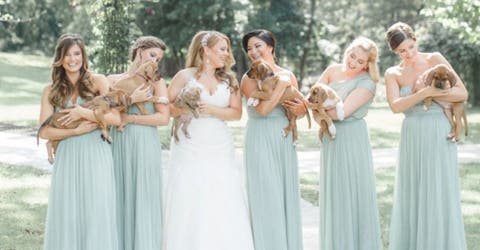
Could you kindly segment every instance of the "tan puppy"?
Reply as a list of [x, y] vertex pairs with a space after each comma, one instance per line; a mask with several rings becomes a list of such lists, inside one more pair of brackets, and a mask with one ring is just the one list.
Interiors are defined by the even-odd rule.
[[[252, 92], [248, 101], [249, 106], [255, 106], [258, 104], [258, 100], [269, 100], [279, 80], [279, 76], [275, 75], [272, 69], [264, 60], [258, 60], [253, 62], [250, 68], [246, 74], [250, 78], [256, 80], [258, 84], [257, 89]], [[291, 130], [293, 134], [293, 141], [295, 145], [298, 138], [297, 127], [296, 122], [297, 116], [292, 113], [287, 109], [287, 117], [289, 121], [288, 127], [284, 127], [283, 134], [286, 138]], [[304, 100], [302, 93], [292, 86], [286, 88], [284, 93], [278, 103], [283, 103], [284, 101], [297, 99]], [[307, 111], [306, 115], [310, 129], [311, 125], [311, 120], [309, 112], [305, 102], [304, 103]]]
[[[139, 66], [134, 75], [120, 80], [114, 84], [113, 89], [120, 89], [124, 91], [130, 96], [134, 91], [136, 89], [143, 84], [150, 87], [151, 89], [153, 88], [152, 83], [158, 81], [161, 77], [158, 68], [158, 61], [148, 61], [143, 64]], [[143, 102], [135, 103], [143, 115], [148, 114], [146, 110]], [[159, 97], [153, 96], [147, 101], [154, 102], [163, 102]], [[132, 100], [128, 99], [129, 103]]]
[[[99, 126], [102, 130], [101, 138], [111, 144], [112, 140], [109, 134], [106, 122], [105, 121], [104, 116], [111, 108], [115, 108], [121, 111], [127, 108], [128, 98], [126, 94], [123, 90], [112, 90], [104, 96], [97, 96], [80, 106], [93, 110]], [[65, 113], [55, 112], [41, 124], [37, 132], [37, 146], [39, 142], [39, 134], [42, 129], [47, 126], [54, 127], [54, 128], [71, 129], [78, 127], [81, 122], [85, 121], [85, 119], [79, 119], [67, 125], [62, 125], [62, 121], [57, 121], [66, 114]], [[55, 152], [60, 140], [49, 140], [47, 143], [48, 161], [53, 165]]]
[[327, 114], [325, 109], [326, 107], [335, 105], [337, 113], [339, 120], [344, 120], [344, 115], [343, 102], [341, 99], [333, 89], [327, 85], [322, 83], [318, 83], [311, 87], [311, 88], [307, 98], [309, 106], [312, 110], [313, 115], [314, 119], [320, 126], [319, 133], [319, 137], [320, 141], [322, 140], [324, 133], [328, 133], [331, 139], [334, 139], [336, 135], [336, 128], [331, 118]]
[[174, 121], [172, 126], [171, 135], [174, 136], [175, 141], [177, 144], [179, 140], [178, 133], [178, 129], [181, 127], [184, 134], [185, 134], [186, 138], [190, 138], [190, 135], [187, 130], [190, 123], [193, 117], [198, 118], [199, 116], [197, 109], [198, 109], [200, 102], [200, 97], [201, 89], [198, 87], [184, 87], [181, 91], [177, 96], [173, 105], [174, 107], [178, 108], [187, 109], [189, 112], [181, 114], [180, 116], [174, 118]]
[[[431, 97], [429, 97], [424, 99], [424, 109], [428, 110], [433, 100], [439, 104], [443, 109], [445, 114], [451, 125], [451, 130], [447, 137], [449, 139], [455, 142], [459, 140], [460, 135], [463, 128], [462, 117], [465, 124], [465, 135], [468, 136], [468, 129], [464, 102], [448, 102], [435, 100]], [[457, 80], [455, 75], [449, 68], [449, 67], [443, 64], [439, 64], [426, 71], [421, 78], [424, 81], [419, 81], [415, 86], [413, 91], [416, 92], [420, 89], [429, 86], [445, 90], [449, 89], [455, 86]]]

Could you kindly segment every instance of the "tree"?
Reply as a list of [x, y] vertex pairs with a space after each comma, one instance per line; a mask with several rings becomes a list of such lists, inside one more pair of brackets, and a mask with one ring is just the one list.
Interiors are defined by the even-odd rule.
[[97, 71], [106, 74], [119, 73], [125, 71], [127, 67], [129, 43], [130, 39], [129, 34], [130, 27], [129, 25], [131, 21], [128, 15], [129, 7], [129, 0], [101, 0], [99, 1], [91, 1], [88, 8], [89, 12], [92, 17], [92, 24], [97, 40], [94, 49], [94, 65]]
[[234, 55], [238, 55], [237, 50], [239, 42], [239, 36], [235, 24], [235, 12], [241, 9], [243, 5], [237, 2], [230, 0], [161, 0], [154, 2], [139, 3], [135, 5], [136, 18], [135, 22], [143, 34], [154, 35], [164, 40], [167, 45], [167, 54], [169, 58], [165, 58], [166, 74], [171, 76], [179, 70], [184, 67], [188, 46], [195, 33], [201, 30], [216, 30], [224, 33], [231, 39]]

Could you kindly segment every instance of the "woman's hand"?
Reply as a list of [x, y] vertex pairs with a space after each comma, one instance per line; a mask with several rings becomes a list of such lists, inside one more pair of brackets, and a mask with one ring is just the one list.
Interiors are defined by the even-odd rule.
[[330, 106], [325, 107], [325, 110], [328, 116], [333, 119], [336, 120], [337, 118], [337, 113], [336, 106], [334, 105]]
[[130, 96], [131, 100], [131, 104], [139, 102], [143, 102], [148, 100], [152, 95], [152, 89], [144, 84], [142, 84], [133, 91], [133, 92]]
[[77, 105], [73, 106], [75, 107], [65, 109], [58, 111], [61, 113], [65, 113], [65, 115], [59, 118], [58, 121], [61, 122], [62, 127], [63, 126], [67, 126], [71, 123], [84, 117], [83, 115], [87, 109], [81, 106]]
[[201, 114], [212, 115], [213, 115], [215, 108], [211, 105], [205, 103], [201, 103], [199, 106], [199, 111]]
[[80, 123], [78, 127], [74, 129], [75, 133], [76, 134], [78, 135], [90, 132], [98, 128], [98, 124], [94, 122], [88, 121], [84, 121]]
[[431, 97], [439, 97], [448, 95], [448, 94], [450, 91], [450, 89], [444, 90], [437, 88], [433, 86], [428, 86], [424, 88], [419, 90], [420, 91], [416, 92], [424, 96], [424, 98]]
[[307, 111], [305, 105], [301, 99], [296, 98], [293, 100], [286, 100], [283, 104], [283, 106], [296, 116], [303, 116]]

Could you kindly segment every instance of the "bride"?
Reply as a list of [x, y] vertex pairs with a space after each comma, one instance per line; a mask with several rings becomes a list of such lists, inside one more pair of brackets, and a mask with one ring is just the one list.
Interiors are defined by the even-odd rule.
[[[186, 68], [178, 72], [172, 80], [168, 90], [171, 101], [179, 94], [182, 88], [196, 86], [201, 88], [200, 118], [193, 119], [188, 129], [191, 138], [186, 138], [181, 130], [178, 134], [180, 139], [178, 143], [172, 140], [170, 164], [167, 173], [164, 215], [164, 250], [237, 250], [253, 250], [253, 242], [247, 204], [241, 170], [234, 160], [234, 150], [231, 132], [224, 121], [231, 120], [239, 120], [242, 112], [241, 100], [238, 83], [230, 67], [235, 63], [230, 47], [230, 39], [225, 35], [216, 31], [200, 31], [193, 38], [188, 50]], [[171, 107], [171, 116], [177, 116], [183, 111]]]

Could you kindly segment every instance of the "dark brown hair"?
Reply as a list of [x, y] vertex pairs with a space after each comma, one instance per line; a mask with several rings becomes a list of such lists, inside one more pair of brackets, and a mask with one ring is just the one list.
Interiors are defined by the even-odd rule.
[[245, 52], [247, 52], [249, 38], [255, 37], [265, 42], [265, 43], [273, 48], [272, 53], [275, 59], [275, 57], [276, 39], [273, 33], [267, 30], [262, 29], [258, 29], [249, 32], [244, 35], [242, 39], [242, 45]]
[[[91, 81], [91, 75], [88, 69], [88, 59], [82, 38], [77, 34], [64, 34], [57, 40], [51, 77], [52, 77], [51, 91], [49, 97], [50, 104], [54, 106], [65, 108], [67, 101], [73, 94], [76, 88], [80, 97], [87, 100], [92, 99], [97, 93], [92, 92], [93, 84]], [[80, 69], [80, 76], [77, 83], [73, 84], [68, 78], [62, 64], [68, 50], [76, 44], [80, 49], [82, 54], [82, 66]]]
[[167, 50], [166, 49], [166, 45], [163, 40], [153, 36], [142, 36], [137, 39], [130, 48], [129, 58], [132, 63], [135, 59], [137, 54], [138, 49], [142, 49], [143, 50], [153, 48], [159, 48], [163, 51]]
[[396, 49], [402, 42], [408, 39], [412, 39], [412, 40], [416, 41], [416, 37], [414, 33], [412, 28], [407, 24], [402, 22], [398, 22], [390, 26], [386, 32], [386, 39], [390, 48], [392, 51]]

